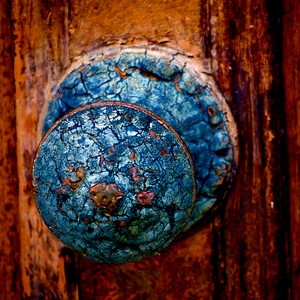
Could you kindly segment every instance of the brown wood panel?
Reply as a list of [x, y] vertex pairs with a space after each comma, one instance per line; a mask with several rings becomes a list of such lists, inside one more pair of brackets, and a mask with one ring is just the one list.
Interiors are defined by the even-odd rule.
[[291, 262], [292, 294], [292, 299], [300, 299], [300, 240], [299, 236], [300, 228], [300, 49], [299, 51], [300, 43], [300, 5], [299, 1], [285, 0], [284, 15], [283, 69], [285, 80], [284, 80], [286, 95], [286, 116], [288, 140], [289, 174], [289, 188], [290, 210], [290, 227], [291, 249]]
[[107, 0], [102, 1], [98, 0], [72, 0], [70, 3], [69, 16], [70, 14], [70, 55], [71, 59], [81, 54], [92, 50], [98, 47], [113, 44], [138, 44], [142, 43], [157, 44], [161, 44], [171, 46], [176, 46], [194, 55], [201, 55], [200, 51], [199, 28], [199, 0], [136, 0], [134, 1], [122, 0], [117, 1]]
[[21, 287], [19, 261], [20, 250], [19, 243], [18, 193], [17, 161], [16, 156], [16, 130], [15, 123], [16, 119], [15, 112], [15, 93], [13, 72], [12, 31], [10, 20], [11, 12], [11, 8], [10, 1], [0, 0], [0, 74], [1, 78], [0, 83], [0, 172], [0, 235], [0, 268], [1, 272], [0, 289], [2, 296], [0, 294], [0, 299], [19, 299], [21, 295]]
[[[16, 97], [18, 173], [19, 183], [20, 255], [20, 268], [23, 291], [23, 298], [34, 299], [110, 299], [288, 299], [287, 236], [288, 232], [286, 143], [282, 65], [282, 27], [283, 9], [281, 1], [245, 0], [162, 0], [119, 0], [77, 0], [27, 1], [13, 0], [12, 5], [12, 19], [14, 39], [14, 70]], [[76, 56], [93, 50], [98, 47], [113, 44], [156, 44], [180, 49], [191, 56], [203, 60], [208, 70], [217, 81], [227, 98], [238, 125], [240, 144], [240, 161], [236, 179], [230, 194], [215, 216], [201, 225], [189, 236], [175, 242], [159, 255], [138, 262], [121, 265], [108, 265], [95, 263], [80, 257], [78, 262], [79, 282], [76, 273], [76, 255], [57, 241], [44, 226], [36, 210], [32, 195], [30, 170], [38, 136], [37, 124], [50, 89], [59, 79]], [[298, 156], [293, 147], [298, 145], [295, 131], [289, 130], [289, 136], [294, 142], [289, 145], [291, 165]], [[5, 182], [10, 188], [12, 197], [9, 203], [16, 197], [16, 178], [8, 177]], [[296, 82], [297, 76], [286, 76], [285, 85], [286, 90]], [[8, 123], [14, 120], [13, 108], [3, 125], [12, 128]], [[18, 222], [17, 208], [13, 207], [12, 220]], [[287, 97], [287, 107], [297, 105], [291, 97]], [[295, 45], [294, 37], [285, 48], [286, 52]], [[298, 191], [294, 180], [291, 194], [296, 196]], [[16, 145], [13, 137], [11, 141], [3, 140], [5, 145]], [[299, 174], [296, 163], [290, 174]], [[292, 36], [297, 29], [284, 28]], [[16, 172], [16, 165], [11, 164], [11, 172]], [[295, 112], [290, 112], [291, 120], [295, 120]], [[6, 233], [11, 222], [5, 221]], [[296, 62], [291, 58], [288, 63], [292, 65]], [[297, 209], [294, 201], [290, 208]]]
[[222, 299], [287, 299], [286, 257], [287, 229], [286, 223], [288, 219], [285, 188], [286, 162], [284, 111], [281, 65], [282, 29], [282, 7], [280, 1], [223, 1], [221, 5], [212, 6], [206, 10], [211, 16], [216, 18], [216, 33], [211, 48], [215, 75], [222, 89], [226, 92], [238, 124], [240, 143], [240, 160], [235, 188], [229, 197], [223, 220], [221, 214], [219, 234], [224, 240], [219, 246], [220, 257], [223, 258], [224, 266], [219, 262], [220, 285], [217, 294]]
[[69, 63], [68, 48], [68, 5], [66, 1], [21, 1], [15, 0], [13, 4], [13, 27], [15, 56], [14, 63], [14, 71], [16, 92], [17, 142], [19, 189], [20, 243], [21, 250], [20, 257], [21, 276], [24, 299], [77, 299], [76, 268], [71, 266], [75, 264], [76, 257], [74, 253], [59, 243], [44, 225], [38, 213], [32, 196], [31, 173], [33, 159], [37, 145], [37, 124], [42, 107], [52, 85]]
[[210, 262], [213, 255], [211, 246], [212, 242], [212, 224], [200, 232], [183, 240], [175, 242], [168, 248], [160, 254], [139, 262], [116, 265], [100, 264], [81, 258], [80, 263], [80, 299], [166, 299], [170, 300], [177, 299], [211, 299], [214, 292], [214, 283], [211, 279], [213, 278], [214, 266]]

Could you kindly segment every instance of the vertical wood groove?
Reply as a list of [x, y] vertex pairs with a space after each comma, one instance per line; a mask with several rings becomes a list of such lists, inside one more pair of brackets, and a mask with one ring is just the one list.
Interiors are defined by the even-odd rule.
[[283, 67], [285, 94], [286, 99], [285, 106], [287, 129], [288, 145], [289, 171], [289, 186], [290, 218], [290, 232], [291, 246], [290, 275], [292, 283], [292, 287], [290, 299], [300, 299], [300, 240], [299, 236], [300, 226], [300, 141], [300, 61], [299, 53], [300, 41], [300, 28], [299, 24], [300, 12], [300, 5], [299, 1], [291, 0], [284, 0], [284, 12], [283, 25], [284, 29], [283, 40]]
[[69, 62], [68, 49], [68, 31], [66, 27], [68, 15], [68, 4], [65, 0], [43, 1], [22, 1], [14, 0], [13, 5], [13, 15], [15, 43], [15, 60], [14, 71], [17, 103], [16, 107], [17, 119], [17, 146], [19, 185], [19, 211], [21, 227], [20, 231], [21, 249], [21, 268], [23, 292], [23, 299], [78, 299], [77, 281], [67, 282], [71, 279], [70, 274], [71, 265], [76, 264], [76, 256], [68, 254], [65, 247], [53, 236], [43, 223], [38, 213], [33, 197], [31, 183], [31, 172], [34, 154], [37, 147], [37, 126], [40, 113], [50, 90]]
[[11, 5], [10, 1], [1, 0], [0, 21], [0, 74], [1, 78], [0, 83], [0, 172], [0, 209], [1, 213], [0, 218], [0, 266], [1, 278], [0, 283], [1, 299], [19, 299], [21, 296], [21, 288], [19, 263], [20, 251], [18, 205], [18, 183], [16, 157], [16, 129], [15, 124], [16, 120], [14, 79], [13, 70], [13, 44], [11, 22]]
[[[227, 272], [227, 282], [231, 282], [233, 286], [227, 285], [224, 293], [220, 295], [220, 299], [240, 299], [279, 299], [287, 297], [288, 283], [284, 277], [287, 271], [286, 261], [287, 229], [284, 225], [288, 217], [286, 213], [287, 204], [283, 178], [286, 173], [284, 162], [285, 156], [284, 144], [285, 140], [281, 133], [284, 128], [283, 91], [280, 84], [283, 79], [280, 73], [282, 58], [280, 51], [282, 40], [282, 33], [280, 7], [280, 3], [266, 4], [262, 1], [238, 1], [216, 1], [206, 2], [205, 8], [210, 14], [201, 13], [217, 19], [212, 39], [215, 46], [210, 56], [212, 60], [217, 61], [213, 64], [213, 72], [222, 89], [227, 96], [237, 121], [240, 134], [240, 160], [235, 187], [229, 198], [224, 223], [226, 235]], [[208, 21], [203, 19], [204, 29]], [[280, 277], [282, 284], [277, 284]], [[276, 193], [279, 188], [280, 194]]]

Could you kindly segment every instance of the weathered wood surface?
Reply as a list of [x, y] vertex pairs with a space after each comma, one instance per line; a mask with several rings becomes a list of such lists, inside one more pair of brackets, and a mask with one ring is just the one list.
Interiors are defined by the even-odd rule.
[[290, 210], [290, 224], [291, 258], [292, 299], [300, 299], [300, 238], [299, 234], [300, 230], [300, 49], [299, 51], [300, 43], [300, 2], [296, 0], [286, 1], [285, 2], [284, 12], [283, 51], [283, 63], [284, 81], [286, 100], [285, 105], [287, 129], [288, 141], [289, 173], [289, 188]]
[[18, 299], [21, 292], [19, 260], [20, 253], [19, 238], [18, 196], [18, 184], [16, 156], [15, 96], [13, 69], [12, 34], [10, 20], [10, 14], [11, 8], [10, 1], [5, 0], [1, 0], [0, 3], [1, 8], [0, 13], [0, 74], [1, 77], [0, 84], [0, 175], [0, 238], [0, 268], [1, 272], [0, 289], [0, 299]]
[[[290, 164], [290, 186], [292, 221], [292, 230], [299, 228], [297, 205], [299, 197], [299, 141], [296, 123], [299, 118], [299, 83], [297, 57], [299, 4], [294, 1], [285, 1], [287, 14], [284, 18], [282, 1], [242, 0], [143, 1], [60, 0], [46, 1], [14, 0], [12, 4], [12, 28], [15, 55], [12, 63], [9, 37], [3, 41], [3, 36], [10, 36], [11, 29], [8, 25], [1, 27], [1, 45], [6, 56], [1, 56], [2, 85], [1, 94], [1, 141], [3, 162], [1, 182], [6, 188], [1, 195], [2, 226], [4, 234], [0, 236], [2, 256], [1, 260], [2, 274], [8, 274], [3, 299], [17, 299], [22, 285], [22, 297], [26, 299], [156, 299], [288, 299], [289, 285], [287, 238], [288, 234], [288, 211], [287, 198], [288, 172], [285, 127], [285, 108], [287, 112]], [[76, 267], [76, 255], [56, 241], [43, 224], [36, 210], [30, 187], [32, 159], [37, 145], [37, 124], [49, 91], [76, 56], [95, 49], [101, 45], [122, 44], [157, 44], [178, 48], [204, 61], [227, 98], [238, 125], [240, 142], [240, 161], [236, 179], [226, 203], [215, 217], [204, 224], [189, 237], [175, 242], [160, 255], [135, 263], [120, 265], [97, 264], [80, 257]], [[299, 239], [291, 231], [294, 289], [299, 288]], [[17, 200], [15, 151], [17, 141], [19, 201]], [[285, 106], [283, 85], [282, 60], [286, 63], [284, 67], [286, 96]], [[285, 22], [284, 32], [286, 41], [282, 56], [282, 21]], [[6, 10], [1, 10], [1, 24], [7, 24]], [[11, 123], [17, 118], [17, 140], [14, 139], [15, 129]], [[11, 71], [14, 66], [15, 96]], [[8, 1], [2, 1], [9, 11]], [[16, 102], [16, 117], [14, 111], [14, 98]], [[12, 135], [5, 134], [9, 128]]]
[[77, 299], [76, 280], [76, 273], [71, 267], [75, 258], [74, 253], [67, 249], [52, 236], [39, 217], [32, 195], [32, 183], [31, 173], [34, 154], [37, 147], [37, 125], [39, 116], [49, 88], [49, 84], [56, 80], [68, 63], [68, 31], [67, 24], [68, 7], [66, 1], [15, 1], [12, 5], [12, 18], [14, 41], [14, 70], [16, 93], [17, 144], [19, 191], [20, 245], [20, 266], [22, 285], [22, 298], [27, 299]]

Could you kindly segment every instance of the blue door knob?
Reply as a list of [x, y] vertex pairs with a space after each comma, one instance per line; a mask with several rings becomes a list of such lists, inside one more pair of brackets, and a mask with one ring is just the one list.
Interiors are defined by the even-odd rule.
[[169, 244], [185, 225], [193, 208], [196, 195], [195, 173], [193, 163], [187, 148], [176, 132], [163, 120], [149, 111], [135, 105], [113, 101], [102, 102], [81, 107], [62, 118], [43, 139], [38, 150], [34, 165], [34, 183], [38, 208], [46, 224], [61, 241], [88, 257], [98, 261], [118, 263], [136, 260], [156, 253]]
[[169, 50], [126, 48], [83, 59], [82, 65], [74, 67], [56, 88], [46, 108], [42, 125], [43, 137], [36, 154], [33, 170], [34, 193], [38, 208], [45, 223], [62, 242], [89, 258], [100, 262], [117, 263], [137, 260], [157, 253], [170, 244], [179, 233], [187, 230], [202, 218], [205, 213], [219, 200], [223, 198], [231, 183], [237, 165], [237, 135], [233, 119], [225, 100], [212, 81], [194, 61]]

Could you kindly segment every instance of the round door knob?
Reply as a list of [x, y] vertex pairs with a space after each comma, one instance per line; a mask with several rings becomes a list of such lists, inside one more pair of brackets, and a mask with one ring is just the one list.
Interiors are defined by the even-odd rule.
[[196, 195], [195, 173], [191, 157], [183, 141], [169, 124], [151, 112], [135, 105], [112, 101], [84, 106], [68, 114], [52, 127], [42, 141], [38, 149], [33, 171], [37, 205], [46, 224], [61, 241], [89, 258], [104, 262], [120, 263], [137, 260], [145, 256], [153, 255], [169, 244], [185, 225], [193, 208]]
[[199, 62], [170, 49], [155, 47], [113, 47], [109, 47], [79, 59], [52, 91], [52, 96], [46, 105], [40, 123], [41, 133], [43, 137], [37, 152], [33, 170], [33, 185], [37, 206], [46, 224], [61, 241], [89, 258], [100, 262], [117, 263], [132, 261], [157, 253], [167, 246], [182, 231], [187, 231], [223, 199], [233, 179], [237, 164], [237, 132], [235, 123], [226, 101], [211, 77]]

